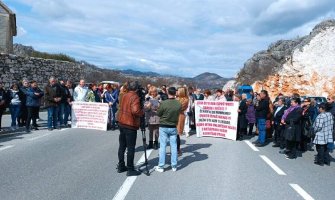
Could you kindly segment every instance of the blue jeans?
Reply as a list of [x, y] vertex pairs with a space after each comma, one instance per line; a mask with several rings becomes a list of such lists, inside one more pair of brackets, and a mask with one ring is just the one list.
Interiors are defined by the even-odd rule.
[[176, 166], [177, 168], [177, 161], [178, 157], [177, 152], [177, 129], [175, 128], [166, 128], [160, 127], [159, 130], [159, 139], [160, 143], [159, 156], [159, 162], [158, 166], [163, 168], [165, 164], [166, 148], [168, 140], [170, 141], [171, 153], [171, 167], [175, 168]]
[[12, 120], [11, 125], [12, 127], [16, 126], [16, 121], [18, 121], [18, 117], [19, 119], [21, 108], [20, 110], [21, 106], [22, 105], [10, 105], [9, 110], [10, 108], [11, 118]]
[[48, 114], [48, 128], [53, 128], [51, 127], [57, 128], [58, 116], [58, 112], [59, 108], [56, 106], [51, 106], [53, 107], [49, 107], [47, 108]]
[[257, 119], [257, 126], [259, 133], [258, 141], [262, 144], [266, 143], [265, 142], [266, 134], [266, 119]]

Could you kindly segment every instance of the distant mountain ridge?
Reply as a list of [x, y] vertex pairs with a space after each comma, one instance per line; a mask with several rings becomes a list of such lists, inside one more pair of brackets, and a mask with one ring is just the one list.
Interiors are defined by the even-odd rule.
[[85, 61], [78, 61], [71, 57], [67, 55], [63, 54], [53, 54], [42, 52], [36, 51], [33, 47], [29, 46], [25, 46], [21, 44], [14, 44], [14, 54], [18, 56], [27, 57], [40, 57], [46, 59], [53, 59], [70, 62], [76, 63], [91, 68], [96, 69], [101, 72], [92, 75], [88, 79], [89, 82], [97, 81], [97, 79], [106, 80], [112, 80], [122, 82], [129, 80], [138, 80], [144, 84], [151, 83], [159, 86], [164, 84], [169, 85], [181, 86], [182, 85], [190, 85], [195, 87], [204, 89], [221, 88], [230, 80], [233, 80], [233, 78], [224, 78], [214, 73], [206, 72], [192, 78], [182, 77], [169, 75], [165, 75], [150, 71], [146, 72], [139, 71], [131, 69], [120, 70], [120, 69], [101, 68], [89, 63]]

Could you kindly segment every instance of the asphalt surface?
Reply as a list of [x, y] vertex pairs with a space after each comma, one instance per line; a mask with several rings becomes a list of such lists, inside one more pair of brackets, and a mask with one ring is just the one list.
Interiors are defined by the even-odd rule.
[[[158, 150], [150, 152], [149, 162], [150, 176], [142, 175], [136, 178], [127, 179], [125, 173], [120, 174], [116, 173], [115, 167], [117, 163], [118, 131], [111, 131], [105, 132], [92, 130], [70, 129], [55, 130], [50, 132], [43, 129], [27, 134], [21, 131], [4, 136], [0, 136], [0, 200], [73, 199], [117, 199], [123, 194], [126, 199], [233, 199], [310, 199], [335, 199], [335, 193], [334, 187], [335, 169], [334, 159], [330, 166], [317, 166], [313, 164], [315, 152], [307, 152], [294, 160], [288, 160], [282, 155], [278, 153], [278, 148], [272, 148], [271, 144], [265, 147], [253, 149], [244, 141], [233, 141], [215, 138], [198, 138], [194, 135], [188, 138], [182, 136], [182, 147], [183, 155], [178, 159], [178, 172], [173, 172], [169, 164], [170, 160], [167, 155], [166, 171], [162, 173], [153, 171], [153, 167], [158, 164]], [[141, 135], [138, 131], [138, 136], [135, 161], [136, 163], [143, 154]], [[275, 170], [264, 160], [270, 160], [274, 165]], [[8, 116], [4, 116], [4, 126], [9, 121]], [[127, 184], [132, 180], [134, 184]], [[45, 121], [39, 123], [43, 126]], [[251, 137], [250, 141], [256, 139]]]

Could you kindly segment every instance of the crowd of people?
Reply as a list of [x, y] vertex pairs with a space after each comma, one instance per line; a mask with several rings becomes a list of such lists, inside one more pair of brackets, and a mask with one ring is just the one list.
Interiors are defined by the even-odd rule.
[[[242, 140], [246, 137], [258, 134], [258, 139], [253, 142], [257, 147], [262, 147], [268, 144], [271, 138], [274, 147], [280, 147], [279, 153], [284, 154], [287, 159], [295, 159], [299, 152], [310, 151], [315, 143], [317, 154], [314, 164], [323, 165], [330, 165], [330, 157], [329, 153], [334, 148], [335, 116], [335, 97], [327, 97], [328, 103], [317, 104], [314, 99], [308, 98], [302, 99], [299, 94], [293, 94], [288, 98], [281, 94], [272, 102], [267, 91], [263, 90], [259, 93], [241, 94], [236, 94], [232, 91], [224, 91], [220, 89], [212, 91], [207, 89], [203, 91], [186, 86], [177, 88], [164, 85], [159, 88], [148, 83], [145, 89], [145, 99], [142, 103], [138, 93], [141, 88], [139, 82], [128, 82], [122, 85], [116, 84], [87, 84], [82, 79], [76, 87], [70, 80], [57, 79], [51, 76], [48, 83], [43, 89], [39, 89], [37, 81], [24, 80], [20, 83], [15, 83], [7, 90], [3, 89], [3, 85], [0, 81], [0, 131], [3, 111], [8, 107], [10, 112], [12, 121], [11, 126], [12, 130], [25, 126], [27, 132], [39, 129], [36, 122], [39, 117], [39, 111], [41, 106], [47, 109], [48, 117], [47, 127], [49, 131], [68, 127], [71, 116], [71, 104], [76, 101], [83, 102], [92, 102], [107, 103], [109, 108], [107, 128], [114, 130], [118, 127], [120, 132], [119, 139], [120, 144], [118, 153], [119, 161], [117, 169], [120, 173], [126, 171], [128, 176], [138, 175], [140, 173], [134, 169], [134, 159], [136, 140], [136, 132], [140, 126], [140, 117], [144, 118], [149, 131], [148, 149], [159, 149], [159, 162], [155, 170], [160, 172], [164, 171], [166, 148], [168, 140], [171, 148], [171, 166], [173, 171], [177, 170], [177, 157], [182, 155], [180, 137], [184, 134], [187, 138], [196, 129], [194, 105], [196, 100], [219, 101], [234, 101], [239, 102], [237, 133], [237, 139]], [[124, 161], [125, 152], [127, 148], [127, 167]]]
[[76, 101], [81, 102], [90, 102], [109, 103], [109, 108], [108, 129], [116, 129], [116, 110], [117, 112], [119, 90], [117, 84], [86, 84], [84, 80], [80, 80], [79, 84], [76, 87], [71, 80], [65, 80], [61, 78], [50, 77], [48, 84], [44, 87], [40, 88], [38, 84], [35, 80], [28, 81], [30, 80], [25, 79], [21, 82], [12, 84], [8, 90], [5, 89], [2, 82], [0, 82], [0, 132], [3, 131], [1, 124], [2, 115], [8, 107], [11, 117], [11, 131], [15, 131], [21, 127], [25, 127], [25, 131], [28, 133], [34, 130], [39, 130], [37, 122], [39, 119], [39, 112], [41, 108], [46, 109], [48, 114], [47, 121], [47, 127], [49, 131], [69, 127], [69, 121], [71, 121], [71, 104]]
[[253, 136], [254, 125], [256, 125], [256, 132], [259, 138], [253, 142], [257, 147], [262, 147], [266, 145], [271, 137], [273, 142], [273, 147], [280, 147], [279, 153], [284, 154], [288, 160], [297, 158], [299, 152], [311, 151], [314, 144], [317, 151], [317, 155], [314, 163], [318, 165], [330, 165], [330, 157], [329, 152], [333, 150], [334, 146], [335, 124], [335, 96], [329, 96], [326, 103], [317, 103], [313, 98], [306, 98], [302, 99], [299, 94], [292, 94], [289, 98], [279, 94], [275, 101], [271, 101], [266, 90], [263, 90], [259, 93], [250, 94], [251, 98], [248, 99], [246, 94], [239, 95], [235, 95], [235, 100], [240, 102], [239, 106], [238, 129], [237, 138], [242, 140], [244, 136]]

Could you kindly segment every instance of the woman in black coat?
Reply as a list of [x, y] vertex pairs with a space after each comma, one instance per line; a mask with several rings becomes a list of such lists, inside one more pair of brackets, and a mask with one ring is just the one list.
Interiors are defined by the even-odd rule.
[[248, 108], [248, 107], [246, 103], [246, 94], [242, 94], [242, 96], [236, 95], [235, 96], [235, 101], [237, 101], [241, 104], [239, 104], [238, 117], [238, 126], [237, 131], [238, 131], [237, 135], [237, 139], [241, 140], [243, 139], [243, 135], [247, 133], [247, 129], [248, 123], [246, 116], [246, 115]]
[[286, 150], [286, 158], [289, 159], [294, 159], [297, 157], [296, 153], [296, 149], [297, 143], [298, 145], [301, 140], [301, 131], [302, 133], [301, 127], [302, 109], [299, 105], [301, 101], [299, 97], [293, 97], [291, 100], [291, 105], [285, 112], [282, 118], [281, 123], [286, 126], [285, 127], [285, 138], [287, 143]]

